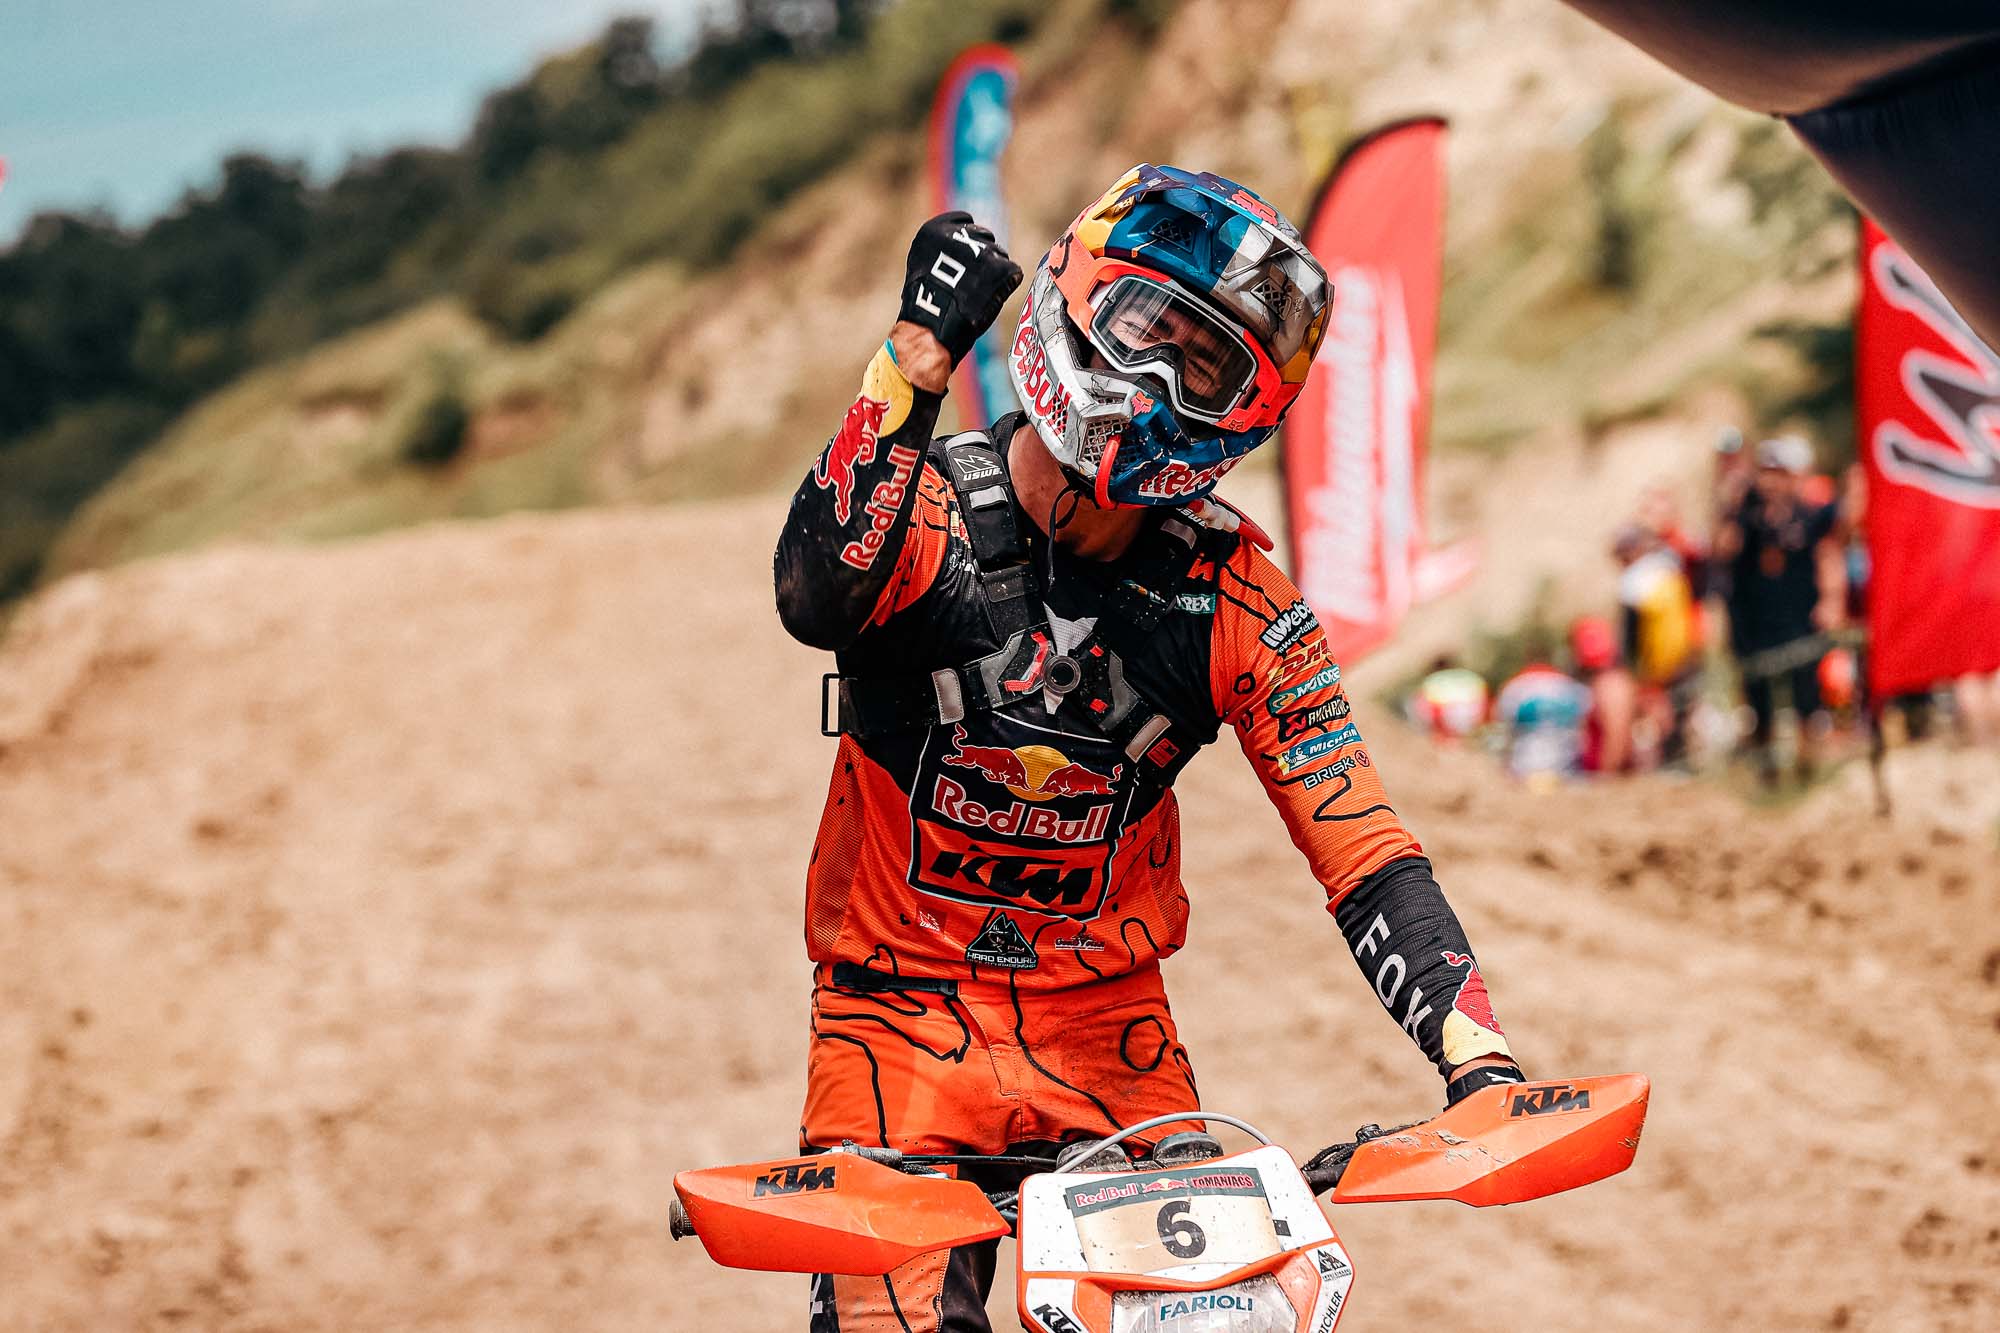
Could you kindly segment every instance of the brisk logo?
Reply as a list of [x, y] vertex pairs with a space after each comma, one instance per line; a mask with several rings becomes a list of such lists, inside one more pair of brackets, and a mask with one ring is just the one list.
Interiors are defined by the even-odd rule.
[[835, 1165], [793, 1164], [782, 1168], [775, 1169], [757, 1179], [753, 1191], [753, 1199], [766, 1196], [833, 1191], [837, 1186]]
[[1527, 1089], [1512, 1096], [1508, 1113], [1509, 1118], [1588, 1110], [1590, 1105], [1589, 1090], [1579, 1090], [1568, 1084], [1554, 1084]]

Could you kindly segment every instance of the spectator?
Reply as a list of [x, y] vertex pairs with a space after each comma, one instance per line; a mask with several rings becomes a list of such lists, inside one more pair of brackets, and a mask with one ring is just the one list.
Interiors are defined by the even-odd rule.
[[1826, 724], [1819, 700], [1818, 667], [1827, 645], [1822, 632], [1838, 628], [1845, 619], [1845, 575], [1833, 505], [1810, 505], [1800, 489], [1813, 470], [1812, 447], [1800, 437], [1766, 439], [1757, 447], [1755, 482], [1720, 528], [1715, 541], [1715, 558], [1728, 565], [1731, 645], [1742, 673], [1745, 699], [1756, 719], [1751, 739], [1764, 781], [1775, 784], [1778, 774], [1773, 742], [1778, 683], [1783, 682], [1800, 724], [1796, 765], [1801, 780], [1811, 777]]
[[1622, 773], [1635, 768], [1634, 730], [1638, 712], [1636, 680], [1619, 662], [1615, 632], [1605, 620], [1595, 617], [1579, 617], [1570, 628], [1570, 648], [1576, 671], [1587, 697], [1580, 765], [1585, 772]]
[[1551, 786], [1577, 772], [1581, 768], [1591, 691], [1572, 677], [1545, 663], [1527, 665], [1500, 688], [1495, 708], [1496, 718], [1506, 730], [1506, 755], [1509, 771], [1533, 787]]
[[1988, 745], [2000, 743], [2000, 672], [1992, 675], [1973, 674], [1960, 677], [1952, 683], [1952, 693], [1962, 740], [1970, 745]]
[[1430, 671], [1420, 683], [1408, 702], [1408, 711], [1412, 721], [1427, 731], [1434, 740], [1457, 741], [1469, 736], [1487, 721], [1490, 705], [1490, 691], [1485, 679], [1475, 672], [1460, 665], [1447, 654], [1434, 660]]
[[1619, 586], [1623, 655], [1639, 686], [1638, 710], [1651, 748], [1669, 763], [1685, 756], [1684, 727], [1698, 693], [1699, 615], [1685, 558], [1656, 527], [1633, 524], [1621, 529], [1612, 548], [1621, 568]]

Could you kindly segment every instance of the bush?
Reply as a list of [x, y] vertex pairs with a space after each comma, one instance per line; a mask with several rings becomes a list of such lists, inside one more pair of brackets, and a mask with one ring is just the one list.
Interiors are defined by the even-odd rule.
[[427, 388], [409, 410], [401, 429], [397, 452], [404, 461], [425, 468], [440, 468], [458, 457], [467, 439], [471, 417], [462, 386], [462, 373], [455, 365], [441, 360], [434, 361]]

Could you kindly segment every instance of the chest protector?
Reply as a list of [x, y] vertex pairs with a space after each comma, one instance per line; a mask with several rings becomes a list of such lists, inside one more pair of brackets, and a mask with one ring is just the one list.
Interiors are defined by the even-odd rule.
[[[1062, 723], [1062, 730], [1088, 737], [1138, 782], [1163, 790], [1200, 747], [1214, 740], [1219, 728], [1213, 715], [1182, 716], [1148, 699], [1128, 676], [1126, 661], [1140, 660], [1202, 554], [1209, 531], [1179, 512], [1168, 511], [1142, 531], [1123, 567], [1124, 576], [1105, 594], [1093, 630], [1065, 651], [1051, 630], [1042, 581], [1026, 538], [1029, 528], [1001, 456], [986, 431], [968, 431], [933, 443], [928, 456], [954, 490], [996, 649], [966, 662], [904, 673], [828, 674], [823, 702], [822, 733], [873, 737], [931, 727], [956, 743], [961, 754], [988, 749], [975, 744], [968, 751], [966, 723], [988, 713], [1032, 727]], [[1072, 763], [1046, 775], [1023, 771], [1017, 749], [1002, 747], [982, 760], [995, 773], [1005, 773], [1013, 790], [1064, 796], [1070, 787], [1097, 792], [1104, 776]]]

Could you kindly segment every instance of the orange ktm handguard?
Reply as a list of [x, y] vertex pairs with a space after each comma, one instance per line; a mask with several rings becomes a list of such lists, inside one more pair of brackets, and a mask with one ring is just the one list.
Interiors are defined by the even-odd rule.
[[673, 1184], [693, 1230], [715, 1262], [730, 1267], [769, 1271], [881, 1275], [924, 1253], [1011, 1234], [1012, 1229], [976, 1185], [938, 1175], [911, 1175], [844, 1151], [813, 1156], [679, 1172]]
[[1452, 1199], [1475, 1206], [1516, 1203], [1585, 1185], [1623, 1171], [1633, 1161], [1647, 1109], [1650, 1085], [1644, 1075], [1624, 1074], [1565, 1081], [1492, 1086], [1478, 1091], [1434, 1119], [1366, 1141], [1355, 1149], [1330, 1198], [1337, 1203], [1422, 1199]]

